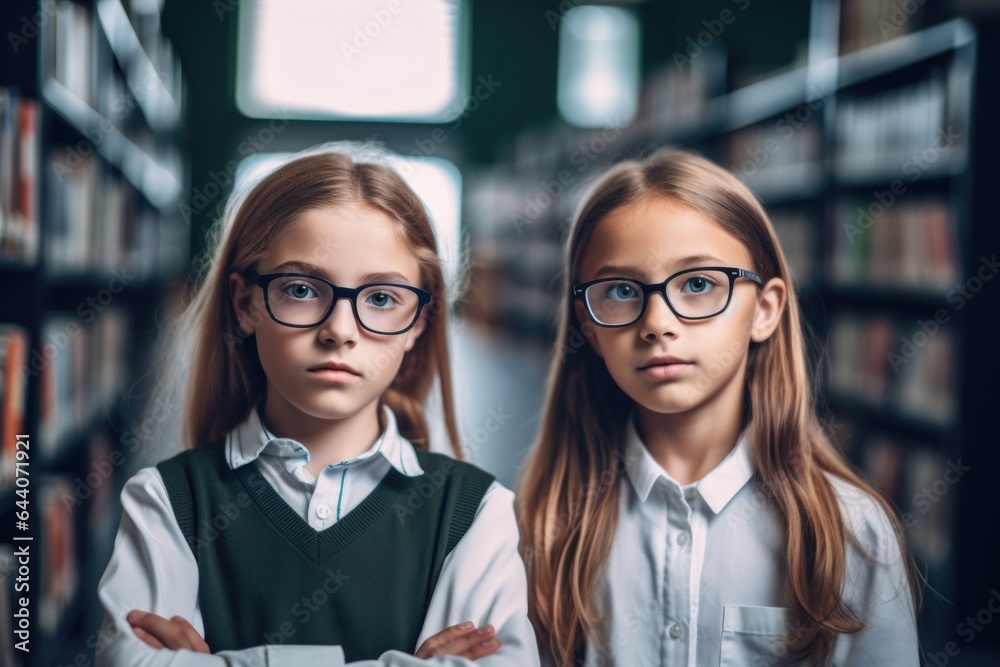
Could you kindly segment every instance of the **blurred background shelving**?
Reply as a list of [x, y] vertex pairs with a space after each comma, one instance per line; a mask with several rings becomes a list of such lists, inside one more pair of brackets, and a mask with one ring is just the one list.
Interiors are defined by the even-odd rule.
[[[9, 561], [18, 498], [12, 486], [13, 433], [31, 433], [31, 534], [35, 539], [32, 655], [0, 654], [1, 664], [46, 665], [93, 659], [102, 615], [94, 593], [120, 519], [120, 486], [140, 463], [168, 455], [175, 442], [152, 452], [133, 451], [146, 395], [140, 388], [165, 316], [191, 280], [210, 227], [232, 189], [286, 154], [329, 140], [373, 140], [400, 154], [399, 168], [429, 207], [450, 266], [464, 248], [471, 259], [451, 332], [461, 431], [469, 456], [511, 487], [538, 428], [557, 318], [563, 241], [581, 195], [609, 164], [671, 145], [691, 148], [729, 168], [760, 197], [781, 236], [808, 324], [817, 336], [810, 353], [826, 371], [815, 387], [827, 423], [847, 457], [894, 500], [931, 584], [919, 625], [929, 664], [992, 665], [1000, 661], [1000, 623], [986, 623], [967, 644], [958, 626], [984, 609], [1000, 582], [1000, 541], [990, 521], [998, 505], [994, 472], [1000, 469], [995, 385], [1000, 363], [994, 342], [999, 306], [994, 255], [1000, 244], [995, 208], [1000, 8], [993, 0], [801, 0], [754, 0], [565, 2], [441, 0], [339, 3], [172, 0], [12, 0], [0, 12], [8, 45], [0, 70], [0, 399], [4, 453], [0, 460], [0, 572]], [[480, 428], [492, 409], [512, 415], [496, 433]]]
[[[3, 446], [0, 461], [0, 516], [3, 522], [0, 564], [5, 588], [0, 613], [5, 627], [0, 646], [0, 663], [7, 665], [79, 664], [77, 659], [92, 659], [102, 612], [94, 593], [109, 558], [118, 522], [118, 495], [129, 473], [123, 438], [143, 407], [129, 395], [148, 363], [162, 304], [180, 288], [188, 267], [189, 227], [178, 211], [187, 194], [190, 169], [184, 115], [186, 93], [180, 63], [160, 28], [156, 3], [131, 2], [128, 8], [119, 0], [31, 2], [15, 0], [1, 9], [8, 50], [0, 76], [0, 303], [0, 352]], [[27, 590], [19, 588], [16, 596], [29, 596], [30, 653], [13, 649], [14, 577], [18, 572], [13, 550], [27, 544], [31, 555]], [[30, 447], [15, 449], [16, 434], [28, 433]], [[16, 524], [27, 511], [27, 530]]]

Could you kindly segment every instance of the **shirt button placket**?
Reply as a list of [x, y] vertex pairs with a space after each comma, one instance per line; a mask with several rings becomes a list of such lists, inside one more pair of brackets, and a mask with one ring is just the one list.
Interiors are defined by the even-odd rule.
[[690, 525], [691, 509], [687, 501], [685, 490], [675, 486], [670, 486], [667, 494], [668, 517], [666, 541], [667, 549], [665, 554], [668, 565], [664, 579], [666, 583], [665, 599], [669, 602], [664, 605], [664, 623], [661, 627], [662, 655], [665, 664], [686, 664], [688, 659], [686, 644], [683, 640], [685, 632], [684, 616], [689, 604], [689, 587], [688, 583], [690, 570], [689, 549], [683, 548], [691, 542]]

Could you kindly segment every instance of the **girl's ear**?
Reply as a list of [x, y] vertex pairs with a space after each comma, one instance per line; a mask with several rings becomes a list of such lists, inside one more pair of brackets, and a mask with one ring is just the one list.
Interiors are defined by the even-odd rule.
[[603, 358], [598, 339], [594, 334], [595, 326], [590, 326], [592, 323], [586, 310], [586, 307], [581, 299], [574, 299], [574, 308], [577, 321], [582, 333], [598, 357]]
[[763, 286], [758, 297], [751, 332], [751, 339], [755, 342], [759, 343], [769, 338], [777, 327], [784, 309], [786, 300], [786, 287], [784, 281], [777, 277], [773, 277]]
[[249, 334], [253, 333], [255, 328], [254, 323], [257, 319], [252, 310], [252, 290], [247, 286], [244, 275], [234, 271], [229, 276], [229, 293], [236, 316], [239, 322], [239, 327], [242, 333]]

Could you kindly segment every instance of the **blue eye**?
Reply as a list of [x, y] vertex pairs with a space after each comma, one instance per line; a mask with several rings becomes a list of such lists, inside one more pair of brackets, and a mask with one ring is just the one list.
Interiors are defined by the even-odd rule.
[[712, 281], [703, 276], [697, 276], [688, 279], [685, 283], [684, 289], [690, 293], [699, 294], [707, 292], [713, 285]]
[[294, 283], [286, 286], [283, 291], [291, 297], [297, 299], [302, 299], [309, 298], [309, 293], [312, 293], [315, 297], [315, 292], [310, 285], [303, 283]]
[[365, 301], [370, 304], [379, 308], [387, 308], [392, 306], [395, 300], [393, 298], [388, 292], [375, 292], [367, 297]]
[[636, 298], [638, 294], [638, 291], [634, 285], [626, 282], [619, 282], [610, 285], [607, 290], [606, 294], [608, 298], [620, 300], [630, 300]]

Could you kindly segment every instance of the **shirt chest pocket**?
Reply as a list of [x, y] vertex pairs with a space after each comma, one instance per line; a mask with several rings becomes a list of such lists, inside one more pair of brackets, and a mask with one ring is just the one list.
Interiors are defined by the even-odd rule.
[[794, 664], [786, 658], [787, 651], [780, 640], [788, 631], [788, 619], [789, 609], [782, 607], [737, 606], [725, 605], [723, 613], [723, 627], [721, 643], [720, 667], [755, 666], [781, 666]]

